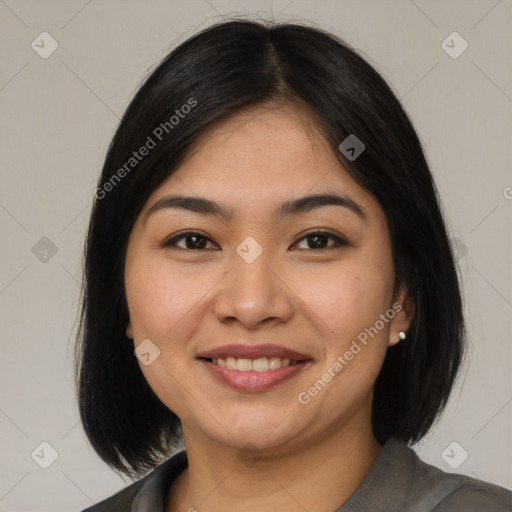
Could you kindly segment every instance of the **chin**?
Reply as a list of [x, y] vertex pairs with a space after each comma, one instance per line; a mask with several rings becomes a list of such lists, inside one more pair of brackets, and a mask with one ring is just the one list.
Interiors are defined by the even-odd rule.
[[225, 430], [217, 424], [214, 432], [211, 430], [211, 437], [215, 438], [222, 444], [230, 446], [237, 449], [250, 449], [251, 445], [258, 449], [262, 450], [269, 449], [274, 449], [290, 442], [299, 435], [302, 429], [295, 418], [293, 422], [289, 421], [293, 414], [287, 417], [287, 413], [276, 414], [275, 410], [272, 414], [255, 413], [247, 414], [239, 408], [231, 415], [227, 413], [223, 415]]

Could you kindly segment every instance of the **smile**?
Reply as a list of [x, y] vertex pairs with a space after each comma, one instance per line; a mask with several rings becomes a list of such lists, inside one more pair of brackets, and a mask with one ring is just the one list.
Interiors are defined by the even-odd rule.
[[249, 343], [241, 339], [239, 343], [221, 346], [199, 353], [196, 357], [204, 366], [209, 373], [218, 382], [238, 391], [266, 391], [294, 377], [312, 364], [313, 360], [309, 355], [295, 351], [287, 347], [271, 344], [257, 344]]
[[230, 370], [237, 370], [241, 372], [253, 371], [258, 372], [274, 371], [283, 367], [294, 366], [298, 364], [297, 360], [288, 358], [272, 357], [261, 357], [257, 359], [238, 358], [231, 356], [224, 358], [216, 358], [209, 360], [214, 364], [220, 367], [226, 368]]

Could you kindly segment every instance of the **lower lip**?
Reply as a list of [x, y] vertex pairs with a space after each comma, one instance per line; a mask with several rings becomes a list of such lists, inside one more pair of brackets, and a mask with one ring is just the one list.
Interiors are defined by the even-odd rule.
[[309, 361], [300, 362], [293, 366], [282, 367], [275, 370], [269, 370], [264, 372], [231, 370], [217, 365], [209, 361], [203, 359], [201, 361], [217, 380], [237, 390], [244, 391], [264, 391], [270, 389], [287, 380], [295, 376], [309, 365]]

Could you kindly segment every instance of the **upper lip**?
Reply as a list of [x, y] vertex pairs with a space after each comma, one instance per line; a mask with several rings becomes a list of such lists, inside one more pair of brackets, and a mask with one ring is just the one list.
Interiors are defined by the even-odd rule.
[[251, 359], [256, 359], [264, 357], [278, 357], [282, 359], [288, 358], [299, 361], [311, 359], [309, 356], [281, 346], [270, 344], [249, 345], [237, 344], [232, 344], [217, 347], [201, 353], [197, 356], [198, 358], [209, 359], [219, 358], [224, 359], [228, 357]]

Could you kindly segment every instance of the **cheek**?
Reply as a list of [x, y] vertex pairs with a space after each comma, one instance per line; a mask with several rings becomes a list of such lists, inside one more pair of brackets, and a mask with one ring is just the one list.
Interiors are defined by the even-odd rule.
[[339, 343], [354, 339], [362, 331], [375, 323], [379, 316], [388, 309], [392, 290], [392, 274], [385, 262], [374, 261], [361, 259], [344, 262], [311, 272], [302, 272], [295, 277], [297, 293], [301, 299], [323, 324], [325, 332]]
[[[203, 268], [172, 265], [168, 260], [159, 255], [153, 258], [146, 256], [145, 260], [134, 258], [131, 264], [130, 270], [126, 275], [125, 285], [131, 321], [136, 339], [146, 337], [168, 343], [170, 338], [174, 338], [177, 331], [185, 328], [192, 318], [201, 311], [207, 295], [222, 275], [213, 275], [212, 271]], [[198, 323], [195, 318], [194, 324]]]
[[189, 363], [189, 345], [187, 341], [193, 337], [198, 325], [197, 316], [204, 314], [203, 308], [205, 296], [212, 287], [204, 272], [193, 271], [191, 266], [189, 271], [179, 268], [160, 257], [151, 258], [146, 254], [144, 258], [133, 257], [125, 279], [126, 291], [132, 327], [136, 344], [147, 338], [154, 342], [160, 350], [159, 356], [152, 364], [147, 366], [139, 362], [139, 366], [149, 386], [167, 407], [185, 418], [188, 410], [187, 403], [189, 397], [180, 383], [184, 379], [180, 378]]

